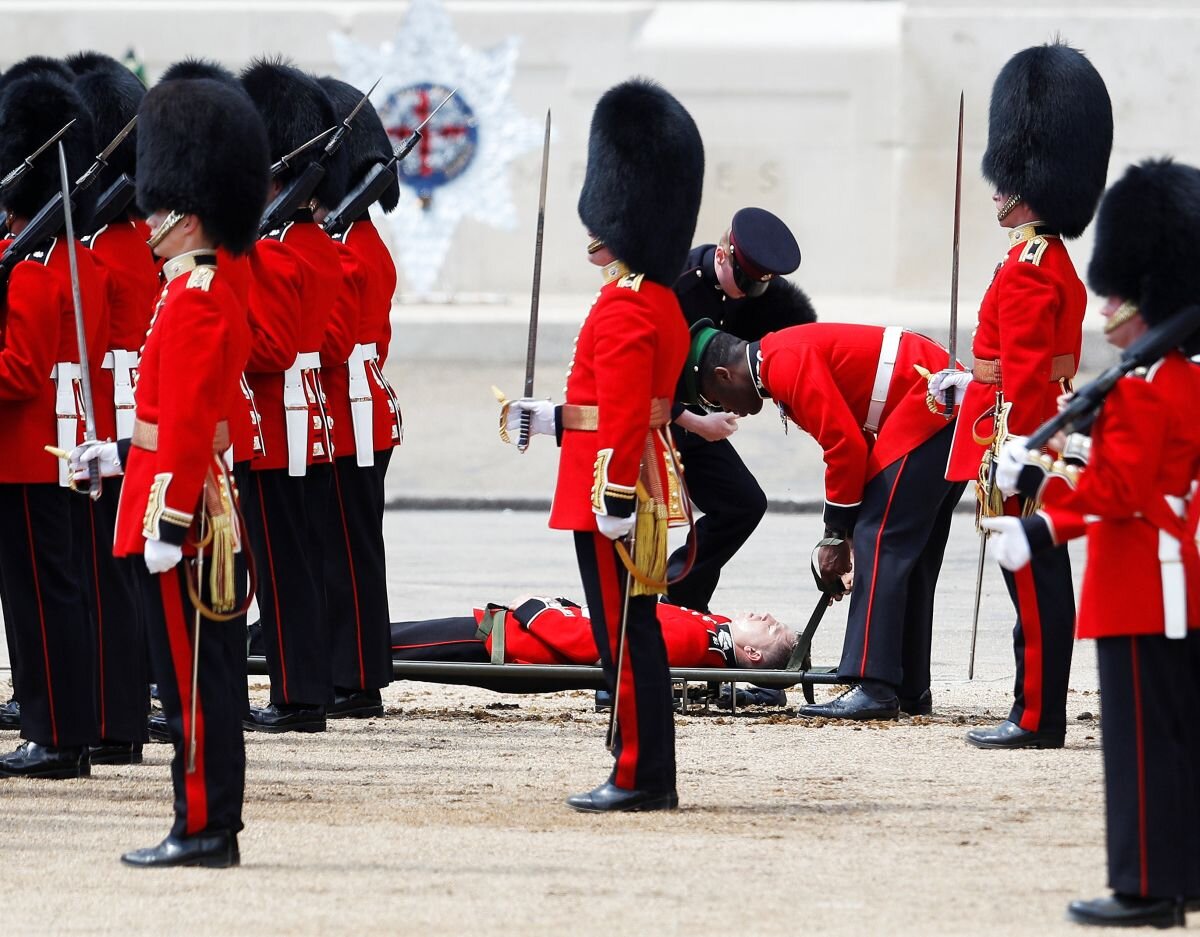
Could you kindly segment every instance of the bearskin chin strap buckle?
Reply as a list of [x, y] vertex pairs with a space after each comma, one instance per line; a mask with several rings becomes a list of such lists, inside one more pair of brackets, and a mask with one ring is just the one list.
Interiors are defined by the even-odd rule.
[[151, 233], [147, 241], [147, 245], [152, 249], [157, 247], [170, 233], [177, 224], [182, 221], [185, 215], [178, 211], [172, 210], [156, 228]]
[[997, 212], [997, 221], [1003, 221], [1015, 208], [1022, 200], [1022, 196], [1018, 194], [1010, 196]]

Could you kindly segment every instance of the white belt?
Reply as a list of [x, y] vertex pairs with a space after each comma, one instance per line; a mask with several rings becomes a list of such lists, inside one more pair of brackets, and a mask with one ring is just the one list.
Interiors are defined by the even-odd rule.
[[[79, 415], [76, 386], [81, 376], [80, 364], [70, 362], [59, 362], [52, 368], [50, 376], [56, 385], [56, 408], [57, 442], [58, 448], [69, 452], [77, 446]], [[59, 486], [69, 487], [69, 465], [65, 459], [58, 459]]]
[[893, 374], [899, 346], [904, 329], [893, 326], [885, 328], [866, 421], [862, 429], [877, 434], [887, 398]]
[[116, 434], [118, 439], [130, 438], [132, 434], [134, 414], [133, 372], [141, 363], [137, 352], [121, 349], [107, 351], [102, 362], [102, 367], [113, 371], [114, 397], [116, 420]]
[[[1163, 530], [1159, 530], [1159, 558], [1162, 582], [1165, 636], [1170, 639], [1185, 639], [1188, 633], [1187, 612], [1187, 588], [1185, 572], [1182, 561], [1180, 541]], [[1180, 497], [1165, 495], [1164, 499], [1176, 516], [1182, 518], [1186, 516], [1188, 501]]]
[[[369, 467], [374, 465], [373, 426], [373, 401], [365, 367], [366, 346], [356, 343], [347, 361], [349, 398], [356, 455], [356, 464], [360, 467]], [[372, 361], [377, 358], [372, 343]]]
[[363, 357], [365, 361], [377, 361], [379, 358], [377, 347], [377, 343], [374, 342], [370, 343], [366, 343], [361, 346], [363, 351]]
[[320, 367], [320, 352], [299, 353], [292, 365], [284, 373], [283, 399], [285, 411], [285, 424], [288, 452], [288, 471], [290, 476], [301, 477], [306, 474], [309, 443], [309, 408], [307, 396], [305, 392], [302, 372]]

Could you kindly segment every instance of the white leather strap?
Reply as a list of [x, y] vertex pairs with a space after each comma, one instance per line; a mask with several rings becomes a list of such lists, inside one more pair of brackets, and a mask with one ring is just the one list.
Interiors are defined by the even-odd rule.
[[347, 361], [349, 398], [356, 455], [356, 464], [360, 467], [369, 467], [374, 465], [374, 449], [373, 402], [365, 364], [365, 346], [356, 343]]
[[288, 450], [288, 471], [290, 476], [299, 477], [306, 475], [308, 444], [309, 409], [302, 376], [304, 355], [298, 355], [294, 363], [284, 374], [283, 400], [285, 412], [285, 426]]
[[[80, 416], [77, 400], [76, 384], [80, 379], [80, 364], [71, 362], [59, 362], [51, 369], [51, 379], [56, 383], [56, 438], [58, 448], [68, 452], [76, 446], [78, 438], [78, 427]], [[69, 487], [70, 479], [70, 470], [66, 459], [58, 459], [59, 487]]]
[[889, 391], [903, 329], [895, 326], [885, 328], [866, 421], [863, 427], [868, 432], [877, 433]]
[[[1159, 530], [1159, 558], [1163, 591], [1164, 633], [1168, 639], [1185, 639], [1188, 633], [1187, 612], [1187, 589], [1180, 542], [1169, 533]], [[1163, 497], [1177, 517], [1185, 517], [1188, 503], [1184, 498], [1168, 495]]]

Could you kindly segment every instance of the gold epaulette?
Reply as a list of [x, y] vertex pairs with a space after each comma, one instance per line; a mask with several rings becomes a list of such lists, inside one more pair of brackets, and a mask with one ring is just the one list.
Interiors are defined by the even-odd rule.
[[1048, 246], [1049, 242], [1044, 236], [1036, 236], [1028, 240], [1020, 255], [1019, 262], [1027, 262], [1036, 265], [1040, 265], [1044, 254]]
[[197, 266], [191, 272], [186, 283], [186, 288], [191, 289], [199, 289], [203, 291], [209, 291], [215, 274], [215, 269], [210, 266]]
[[631, 273], [622, 277], [617, 283], [617, 287], [630, 289], [634, 291], [639, 291], [644, 278], [644, 274], [635, 274]]

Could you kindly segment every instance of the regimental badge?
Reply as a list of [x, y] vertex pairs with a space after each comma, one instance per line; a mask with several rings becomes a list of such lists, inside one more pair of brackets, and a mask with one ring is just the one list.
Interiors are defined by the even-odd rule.
[[[422, 131], [421, 139], [413, 153], [398, 165], [399, 180], [414, 190], [424, 208], [428, 208], [437, 189], [453, 181], [472, 164], [478, 145], [478, 127], [474, 111], [460, 90], [433, 118]], [[402, 144], [442, 101], [446, 99], [453, 89], [439, 83], [424, 81], [398, 88], [390, 94], [378, 111], [389, 135], [397, 145]]]

